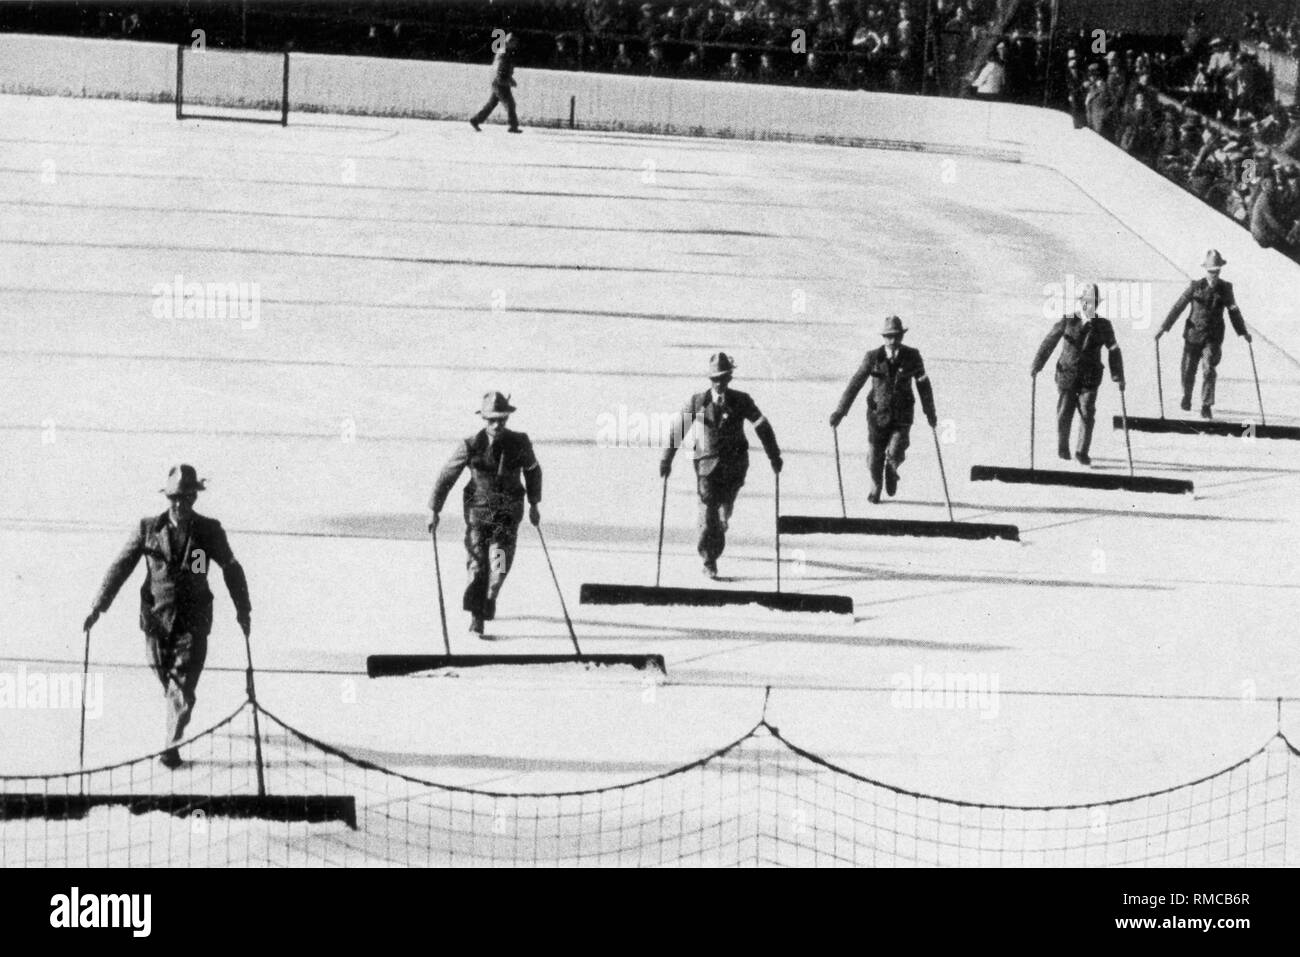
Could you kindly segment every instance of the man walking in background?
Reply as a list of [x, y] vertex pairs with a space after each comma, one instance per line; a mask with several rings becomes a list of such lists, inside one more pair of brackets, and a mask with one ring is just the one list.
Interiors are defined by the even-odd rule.
[[476, 132], [481, 132], [480, 127], [500, 102], [506, 106], [510, 133], [520, 133], [514, 98], [512, 90], [516, 85], [513, 75], [518, 42], [513, 34], [507, 34], [495, 55], [492, 66], [493, 72], [490, 97], [481, 110], [468, 120]]
[[768, 457], [774, 473], [780, 473], [783, 462], [772, 427], [749, 394], [729, 388], [736, 365], [726, 353], [718, 352], [709, 359], [710, 389], [692, 396], [681, 411], [678, 428], [674, 429], [661, 458], [660, 475], [667, 480], [678, 447], [693, 427], [695, 434], [694, 463], [699, 501], [697, 550], [703, 561], [704, 574], [713, 580], [718, 577], [717, 562], [725, 547], [725, 537], [738, 493], [744, 484], [749, 464], [748, 445], [744, 432], [744, 422], [752, 423]]
[[443, 505], [462, 471], [468, 468], [471, 474], [463, 493], [468, 580], [462, 606], [471, 615], [470, 632], [483, 637], [485, 622], [495, 618], [495, 603], [513, 562], [526, 497], [529, 504], [529, 518], [534, 527], [540, 523], [539, 505], [542, 493], [542, 472], [527, 434], [506, 429], [509, 415], [516, 410], [501, 392], [489, 392], [484, 396], [480, 414], [486, 424], [477, 434], [462, 441], [441, 471], [428, 503], [432, 513], [428, 526], [430, 533], [436, 530]]
[[168, 707], [166, 746], [159, 760], [172, 770], [183, 763], [177, 747], [192, 716], [196, 687], [204, 666], [213, 616], [213, 596], [207, 584], [208, 563], [214, 561], [221, 567], [226, 587], [235, 606], [237, 621], [246, 638], [250, 633], [250, 601], [244, 571], [233, 555], [221, 523], [193, 511], [198, 492], [206, 488], [192, 466], [184, 464], [171, 468], [163, 491], [170, 508], [159, 516], [141, 520], [107, 574], [83, 627], [87, 632], [107, 609], [142, 557], [146, 562], [146, 577], [141, 589], [140, 623], [145, 635], [150, 665], [163, 687]]
[[882, 479], [886, 494], [895, 496], [899, 479], [898, 469], [904, 462], [914, 416], [913, 381], [920, 396], [924, 412], [932, 428], [937, 424], [932, 388], [919, 350], [901, 344], [907, 330], [898, 315], [886, 318], [881, 334], [886, 344], [868, 352], [847, 386], [830, 420], [831, 427], [837, 427], [851, 407], [861, 389], [870, 381], [866, 402], [869, 437], [869, 469], [872, 486], [868, 497], [872, 505], [880, 502]]
[[1078, 411], [1081, 422], [1075, 457], [1080, 464], [1091, 465], [1090, 446], [1095, 423], [1097, 393], [1103, 376], [1101, 349], [1107, 349], [1111, 377], [1123, 392], [1125, 385], [1122, 357], [1111, 322], [1097, 315], [1099, 292], [1097, 284], [1087, 284], [1080, 290], [1078, 310], [1056, 322], [1043, 341], [1032, 362], [1031, 377], [1037, 377], [1059, 342], [1065, 343], [1054, 374], [1058, 392], [1057, 421], [1059, 458], [1070, 459], [1070, 437], [1074, 415]]
[[1236, 334], [1250, 343], [1252, 339], [1236, 302], [1232, 284], [1220, 278], [1220, 270], [1227, 263], [1216, 249], [1209, 249], [1202, 265], [1206, 272], [1206, 278], [1192, 281], [1172, 307], [1154, 337], [1157, 341], [1170, 330], [1187, 307], [1191, 306], [1185, 327], [1181, 370], [1182, 390], [1181, 409], [1190, 412], [1198, 362], [1201, 366], [1202, 384], [1200, 415], [1204, 419], [1211, 419], [1222, 344], [1226, 331], [1223, 315], [1226, 310]]

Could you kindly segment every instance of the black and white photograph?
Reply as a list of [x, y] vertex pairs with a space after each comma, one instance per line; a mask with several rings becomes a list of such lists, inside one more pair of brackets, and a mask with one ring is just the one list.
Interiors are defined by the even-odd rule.
[[[1104, 926], [1249, 931], [1253, 912], [1228, 875], [1300, 865], [1300, 4], [1291, 0], [89, 0], [0, 4], [0, 867], [73, 873], [40, 921], [86, 929], [120, 917], [75, 873], [173, 868], [677, 868], [1161, 869], [1088, 906]], [[1193, 869], [1214, 869], [1217, 883], [1179, 884]]]

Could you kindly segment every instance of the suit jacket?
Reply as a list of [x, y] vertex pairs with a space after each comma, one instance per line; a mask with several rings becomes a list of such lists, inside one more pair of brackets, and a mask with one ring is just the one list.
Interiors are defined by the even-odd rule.
[[140, 624], [146, 634], [161, 637], [189, 632], [206, 636], [211, 629], [213, 597], [207, 582], [208, 562], [215, 562], [221, 567], [224, 580], [237, 611], [242, 616], [249, 614], [251, 605], [244, 572], [231, 550], [224, 530], [218, 521], [195, 513], [191, 519], [187, 540], [178, 548], [173, 547], [168, 512], [159, 516], [142, 519], [133, 530], [130, 538], [110, 567], [94, 603], [94, 608], [101, 613], [107, 610], [141, 558], [145, 559], [146, 575], [141, 590]]
[[503, 44], [500, 50], [496, 53], [492, 66], [493, 74], [492, 85], [508, 88], [514, 85], [513, 80], [513, 72], [515, 65], [515, 54]]
[[516, 508], [526, 497], [531, 504], [539, 504], [542, 493], [542, 472], [528, 436], [524, 433], [503, 429], [494, 442], [490, 442], [485, 429], [460, 442], [438, 477], [430, 497], [430, 509], [436, 513], [440, 512], [453, 486], [467, 467], [471, 473], [463, 494], [465, 507], [499, 510]]
[[1122, 354], [1117, 343], [1112, 324], [1106, 319], [1098, 316], [1089, 321], [1071, 322], [1076, 317], [1065, 317], [1055, 323], [1036, 352], [1031, 371], [1034, 376], [1040, 372], [1059, 343], [1064, 343], [1056, 368], [1055, 379], [1058, 389], [1065, 391], [1092, 390], [1099, 386], [1103, 378], [1102, 349], [1106, 349], [1112, 378], [1117, 381], [1124, 380]]
[[869, 351], [843, 393], [836, 410], [840, 417], [846, 415], [864, 385], [870, 384], [866, 402], [868, 421], [877, 427], [910, 426], [914, 420], [915, 399], [912, 385], [914, 380], [927, 418], [933, 420], [936, 416], [932, 388], [919, 350], [900, 343], [894, 362], [890, 361], [884, 346]]
[[1235, 296], [1231, 282], [1220, 279], [1211, 284], [1209, 277], [1192, 281], [1170, 310], [1162, 326], [1162, 331], [1169, 331], [1187, 307], [1191, 306], [1184, 333], [1184, 340], [1196, 344], [1211, 342], [1221, 345], [1226, 331], [1223, 317], [1225, 309], [1238, 336], [1246, 334], [1244, 319], [1235, 301]]
[[696, 440], [694, 458], [698, 475], [710, 475], [719, 464], [730, 466], [747, 465], [749, 445], [744, 432], [744, 422], [752, 423], [769, 459], [779, 458], [780, 451], [772, 428], [749, 394], [733, 389], [727, 390], [721, 403], [710, 389], [691, 396], [679, 414], [678, 427], [672, 430], [669, 443], [662, 456], [663, 463], [671, 465], [678, 447], [693, 427]]

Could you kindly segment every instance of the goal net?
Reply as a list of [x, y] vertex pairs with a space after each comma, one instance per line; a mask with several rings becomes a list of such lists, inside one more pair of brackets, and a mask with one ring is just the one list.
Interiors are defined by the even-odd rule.
[[215, 119], [287, 125], [289, 102], [289, 52], [271, 53], [180, 45], [177, 49], [176, 104], [176, 119]]

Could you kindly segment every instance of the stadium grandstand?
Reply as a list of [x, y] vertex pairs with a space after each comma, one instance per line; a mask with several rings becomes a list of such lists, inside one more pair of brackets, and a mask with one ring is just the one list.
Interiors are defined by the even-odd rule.
[[1300, 41], [1300, 10], [1289, 0], [1242, 5], [1194, 0], [1154, 3], [1112, 0], [706, 0], [684, 3], [625, 0], [543, 0], [536, 2], [275, 3], [268, 0], [193, 2], [175, 5], [0, 4], [0, 30], [177, 42], [201, 27], [213, 46], [463, 62], [485, 59], [494, 27], [504, 26], [520, 38], [520, 67], [986, 98], [1047, 105], [1073, 112], [1077, 126], [1091, 128], [1249, 230], [1260, 245], [1300, 259], [1300, 108], [1295, 107], [1296, 48]]

